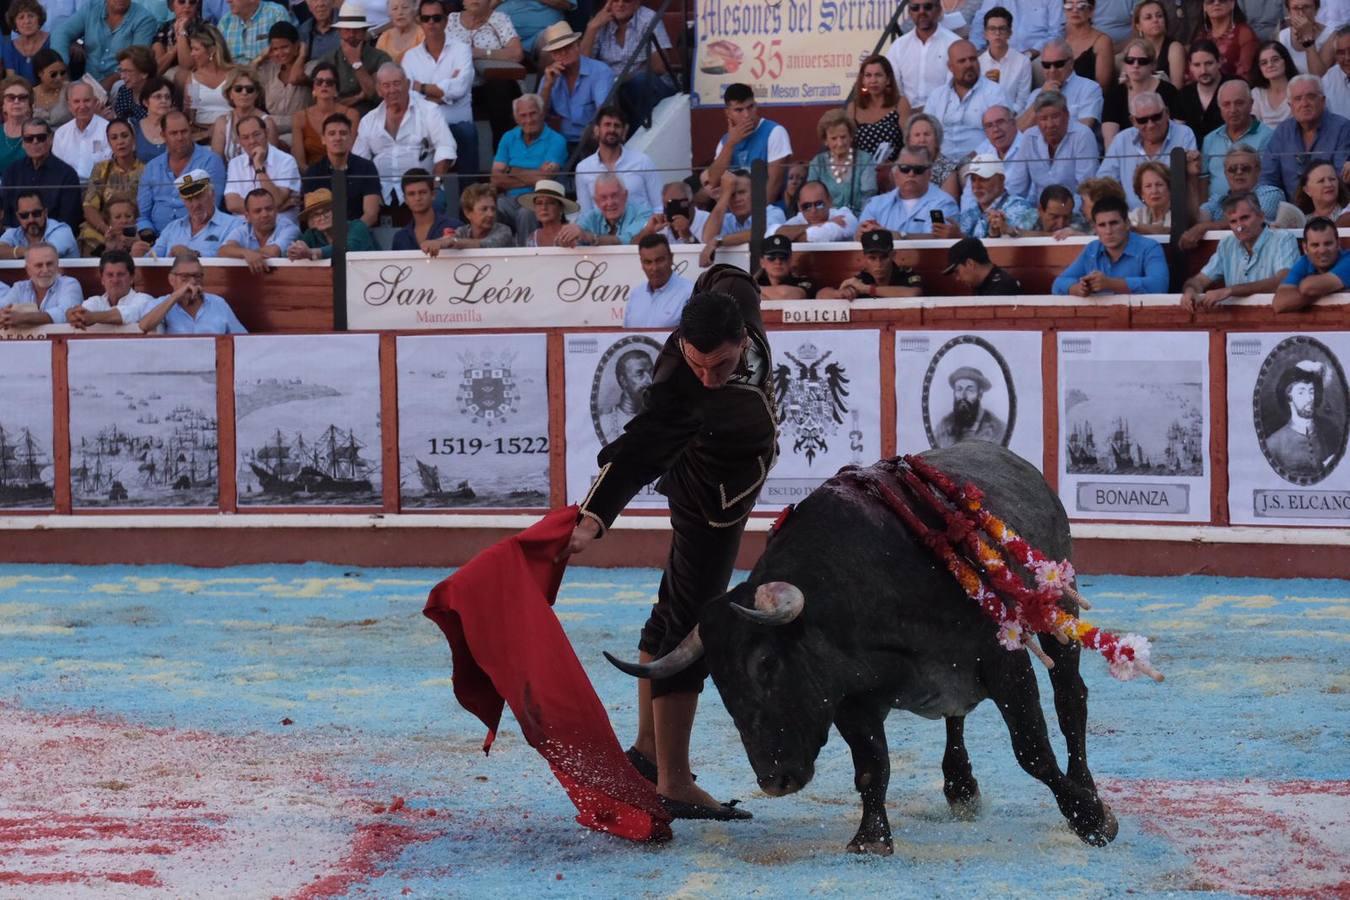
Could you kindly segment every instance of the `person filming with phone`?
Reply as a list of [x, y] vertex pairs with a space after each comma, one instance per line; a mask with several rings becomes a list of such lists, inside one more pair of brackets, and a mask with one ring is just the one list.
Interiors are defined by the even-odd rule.
[[710, 213], [694, 206], [692, 188], [685, 181], [672, 181], [664, 185], [661, 192], [661, 204], [651, 216], [637, 237], [638, 242], [649, 235], [661, 235], [669, 244], [701, 244], [703, 231]]
[[890, 231], [894, 238], [927, 238], [933, 236], [933, 225], [943, 223], [949, 218], [955, 221], [959, 216], [959, 207], [951, 195], [930, 182], [929, 176], [932, 160], [928, 151], [920, 147], [907, 147], [902, 150], [894, 169], [895, 189], [870, 199], [860, 215], [859, 235], [878, 230]]

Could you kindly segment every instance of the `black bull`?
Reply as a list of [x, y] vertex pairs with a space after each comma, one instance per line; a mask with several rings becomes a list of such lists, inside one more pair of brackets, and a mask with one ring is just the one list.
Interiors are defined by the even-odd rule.
[[[818, 488], [788, 517], [745, 582], [702, 609], [698, 626], [677, 650], [646, 666], [614, 662], [632, 675], [658, 676], [688, 664], [702, 652], [764, 792], [777, 797], [798, 791], [813, 778], [815, 760], [833, 724], [850, 747], [863, 808], [861, 824], [848, 850], [889, 854], [893, 844], [885, 807], [890, 765], [883, 721], [893, 707], [946, 721], [946, 748], [942, 762], [945, 797], [955, 813], [970, 816], [978, 807], [980, 794], [963, 740], [963, 718], [986, 697], [994, 700], [1005, 720], [1018, 764], [1050, 789], [1072, 829], [1087, 843], [1101, 847], [1116, 837], [1116, 820], [1098, 796], [1086, 759], [1087, 689], [1078, 672], [1080, 648], [1045, 637], [1040, 644], [1055, 663], [1050, 673], [1059, 725], [1068, 747], [1068, 774], [1060, 770], [1050, 743], [1028, 651], [1007, 652], [997, 641], [995, 627], [940, 563], [883, 503], [850, 478], [835, 478]], [[987, 507], [1053, 559], [1067, 559], [1072, 554], [1068, 523], [1060, 502], [1034, 467], [993, 443], [969, 442], [923, 454], [939, 470], [984, 489]], [[901, 489], [882, 461], [861, 474], [882, 479], [898, 493]]]

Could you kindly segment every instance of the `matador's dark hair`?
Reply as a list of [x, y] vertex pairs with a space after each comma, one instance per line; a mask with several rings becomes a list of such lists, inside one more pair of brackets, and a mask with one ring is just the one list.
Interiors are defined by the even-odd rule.
[[746, 334], [745, 323], [736, 300], [730, 294], [714, 291], [708, 291], [694, 294], [684, 308], [680, 323], [681, 336], [699, 352], [710, 353], [729, 341], [740, 341]]

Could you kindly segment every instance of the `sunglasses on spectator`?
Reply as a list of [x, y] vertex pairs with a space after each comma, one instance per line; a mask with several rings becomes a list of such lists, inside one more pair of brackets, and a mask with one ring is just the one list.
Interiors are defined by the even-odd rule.
[[45, 133], [43, 134], [31, 134], [23, 135], [22, 139], [24, 143], [35, 144], [41, 143], [50, 140], [50, 134]]
[[918, 4], [910, 4], [909, 8], [914, 11], [924, 12], [925, 11], [931, 11], [936, 8], [936, 3], [920, 3]]
[[7, 101], [29, 101], [29, 95], [25, 93], [19, 93], [7, 93], [3, 95], [3, 99]]
[[1254, 166], [1250, 164], [1233, 164], [1225, 166], [1225, 172], [1230, 175], [1250, 174], [1253, 170]]
[[447, 18], [445, 14], [423, 14], [418, 17], [420, 22], [425, 23], [443, 23]]
[[1060, 60], [1048, 60], [1042, 59], [1042, 66], [1047, 69], [1059, 69], [1069, 64], [1070, 60], [1066, 59]]
[[234, 92], [245, 93], [256, 93], [258, 87], [248, 84], [236, 84], [230, 89]]
[[927, 165], [905, 164], [899, 164], [895, 167], [901, 174], [910, 175], [922, 175], [928, 172], [931, 167]]
[[16, 213], [17, 220], [22, 221], [36, 220], [46, 215], [45, 209], [37, 209], [39, 210], [21, 211]]
[[329, 77], [321, 77], [313, 79], [313, 86], [336, 86], [337, 82], [336, 79]]
[[69, 71], [65, 69], [48, 69], [44, 74], [45, 77], [51, 77], [55, 78], [60, 77], [66, 77]]
[[1086, 11], [1091, 8], [1091, 4], [1084, 2], [1069, 2], [1063, 4], [1063, 8], [1067, 11]]
[[1130, 65], [1148, 65], [1152, 63], [1153, 59], [1149, 57], [1141, 57], [1125, 56], [1123, 59], [1124, 63]]
[[1145, 125], [1159, 122], [1164, 118], [1165, 113], [1161, 111], [1150, 115], [1142, 116], [1134, 116], [1133, 119], [1136, 125]]
[[798, 205], [800, 210], [825, 209], [829, 208], [828, 201], [820, 200], [819, 201], [809, 202], [802, 202]]

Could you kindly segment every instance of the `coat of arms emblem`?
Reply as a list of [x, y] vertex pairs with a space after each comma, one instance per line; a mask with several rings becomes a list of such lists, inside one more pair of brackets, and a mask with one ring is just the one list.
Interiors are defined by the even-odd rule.
[[774, 387], [778, 402], [778, 413], [784, 435], [792, 438], [792, 452], [805, 455], [809, 465], [817, 455], [829, 451], [828, 442], [837, 432], [849, 410], [847, 403], [849, 380], [841, 363], [829, 361], [833, 351], [822, 352], [809, 341], [798, 347], [795, 355], [789, 352], [783, 354], [793, 365], [779, 363], [774, 369]]

